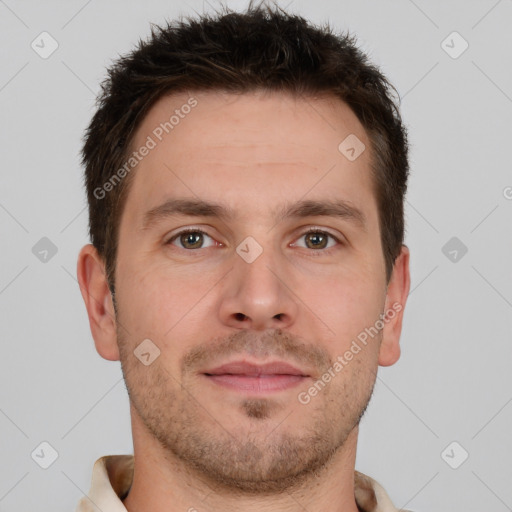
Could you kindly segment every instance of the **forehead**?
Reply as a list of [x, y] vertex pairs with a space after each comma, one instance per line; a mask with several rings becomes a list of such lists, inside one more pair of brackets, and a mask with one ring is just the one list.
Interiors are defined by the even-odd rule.
[[174, 138], [173, 150], [177, 154], [183, 149], [207, 147], [209, 152], [220, 152], [228, 145], [231, 152], [240, 153], [246, 148], [259, 146], [267, 153], [278, 144], [286, 145], [280, 153], [281, 157], [293, 157], [294, 146], [297, 154], [317, 158], [326, 151], [332, 155], [339, 155], [338, 145], [341, 137], [353, 134], [363, 140], [367, 138], [364, 129], [351, 109], [339, 99], [333, 96], [311, 97], [264, 91], [255, 91], [242, 94], [227, 93], [219, 91], [203, 91], [168, 95], [161, 98], [154, 104], [139, 126], [134, 139], [135, 146], [142, 145], [148, 135], [160, 146], [172, 144]]
[[[268, 204], [303, 198], [313, 199], [318, 198], [344, 199], [360, 205], [362, 209], [371, 209], [373, 198], [370, 170], [370, 144], [364, 129], [351, 109], [336, 97], [302, 97], [284, 93], [256, 92], [237, 94], [214, 91], [202, 91], [169, 95], [158, 99], [140, 125], [132, 142], [132, 149], [136, 151], [145, 146], [152, 147], [136, 166], [128, 197], [129, 208], [141, 211], [172, 197], [198, 197], [208, 200], [224, 200], [225, 204], [245, 211], [248, 216], [267, 211]], [[367, 148], [352, 162], [340, 149], [340, 143], [346, 140], [360, 144], [355, 149]]]

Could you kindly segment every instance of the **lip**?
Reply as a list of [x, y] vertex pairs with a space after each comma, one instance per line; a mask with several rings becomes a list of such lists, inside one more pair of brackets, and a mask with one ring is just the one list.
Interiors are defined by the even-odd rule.
[[230, 374], [251, 376], [270, 375], [293, 375], [306, 377], [310, 375], [283, 361], [277, 361], [259, 365], [244, 361], [234, 361], [204, 372], [206, 374], [213, 375]]
[[266, 394], [272, 392], [282, 391], [296, 386], [310, 376], [301, 370], [283, 361], [277, 361], [259, 365], [250, 363], [246, 361], [234, 361], [206, 371], [202, 374], [212, 382], [223, 387], [240, 392], [255, 394]]

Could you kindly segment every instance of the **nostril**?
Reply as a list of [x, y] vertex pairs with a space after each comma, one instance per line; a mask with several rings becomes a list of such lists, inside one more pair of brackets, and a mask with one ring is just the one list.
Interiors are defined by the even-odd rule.
[[235, 316], [237, 320], [242, 321], [246, 319], [247, 318], [246, 315], [245, 315], [241, 313], [236, 313]]

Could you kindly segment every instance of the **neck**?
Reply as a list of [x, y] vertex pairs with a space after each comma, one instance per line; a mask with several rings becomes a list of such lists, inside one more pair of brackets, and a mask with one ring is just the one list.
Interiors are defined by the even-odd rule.
[[188, 464], [176, 457], [162, 446], [148, 431], [132, 407], [132, 429], [134, 444], [134, 475], [130, 492], [123, 502], [128, 512], [142, 512], [148, 510], [155, 512], [201, 511], [216, 512], [237, 512], [241, 510], [248, 512], [261, 512], [267, 510], [275, 512], [304, 512], [319, 512], [327, 510], [334, 512], [358, 512], [354, 494], [354, 472], [358, 430], [357, 426], [352, 430], [343, 446], [337, 451], [326, 465], [318, 471], [302, 479], [299, 485], [290, 488], [284, 492], [261, 494], [255, 493], [247, 494], [230, 487], [222, 487], [216, 482], [209, 481], [206, 477]]

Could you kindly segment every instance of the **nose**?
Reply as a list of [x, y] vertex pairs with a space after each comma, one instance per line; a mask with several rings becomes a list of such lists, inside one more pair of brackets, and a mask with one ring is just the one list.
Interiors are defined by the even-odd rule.
[[257, 330], [274, 329], [284, 329], [291, 326], [296, 318], [298, 309], [297, 298], [293, 291], [294, 284], [289, 272], [285, 272], [284, 265], [278, 265], [270, 250], [265, 250], [254, 262], [248, 263], [236, 254], [233, 270], [226, 275], [219, 312], [222, 323], [231, 327]]

